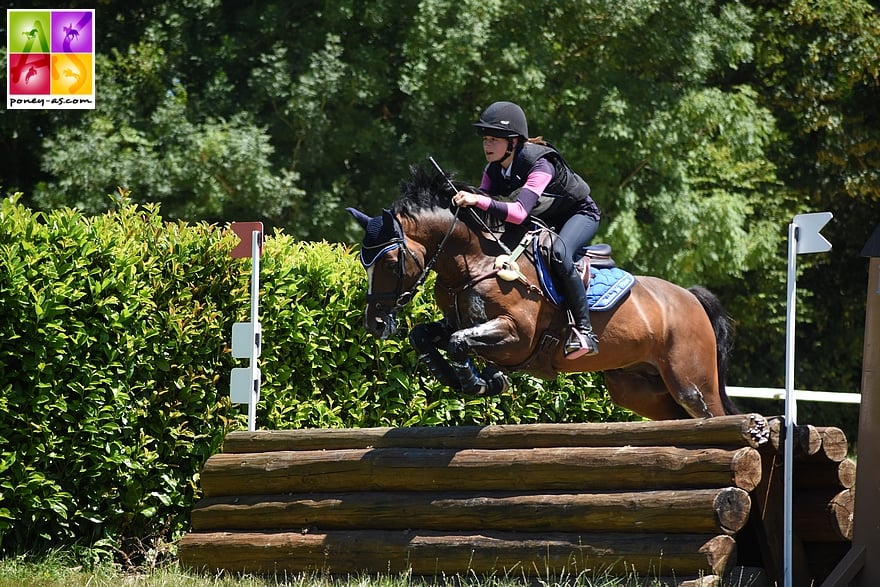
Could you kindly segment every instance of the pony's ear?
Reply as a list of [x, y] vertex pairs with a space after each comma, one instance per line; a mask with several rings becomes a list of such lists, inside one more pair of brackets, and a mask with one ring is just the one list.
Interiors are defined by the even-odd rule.
[[369, 222], [372, 218], [357, 209], [352, 207], [349, 207], [345, 210], [350, 213], [356, 220], [360, 224], [363, 229], [366, 229]]

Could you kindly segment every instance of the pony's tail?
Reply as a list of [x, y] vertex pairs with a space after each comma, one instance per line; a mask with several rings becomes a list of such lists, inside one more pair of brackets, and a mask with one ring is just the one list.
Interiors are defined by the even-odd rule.
[[741, 412], [726, 393], [726, 380], [729, 356], [733, 346], [734, 331], [733, 322], [724, 310], [720, 300], [706, 288], [699, 286], [694, 286], [687, 289], [699, 300], [710, 319], [715, 334], [717, 354], [717, 362], [719, 393], [726, 414], [740, 414]]

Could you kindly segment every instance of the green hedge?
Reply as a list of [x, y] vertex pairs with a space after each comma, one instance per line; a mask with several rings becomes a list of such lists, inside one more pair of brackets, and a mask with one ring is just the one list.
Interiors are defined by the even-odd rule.
[[[115, 212], [89, 218], [69, 209], [35, 214], [10, 197], [0, 203], [0, 507], [0, 556], [76, 545], [133, 564], [163, 551], [187, 530], [190, 507], [199, 496], [198, 475], [206, 459], [219, 449], [228, 430], [245, 428], [246, 407], [229, 404], [229, 371], [248, 362], [232, 358], [229, 346], [232, 323], [249, 319], [250, 261], [229, 256], [236, 238], [217, 225], [164, 222], [157, 207], [122, 204]], [[267, 238], [261, 263], [260, 319], [263, 326], [262, 394], [256, 425], [263, 428], [453, 425], [526, 422], [626, 420], [634, 416], [611, 405], [597, 376], [577, 375], [546, 382], [515, 374], [513, 391], [497, 398], [461, 398], [435, 384], [406, 341], [406, 325], [435, 317], [429, 293], [422, 292], [403, 315], [401, 338], [380, 342], [361, 329], [365, 277], [353, 249], [338, 245], [298, 242], [281, 232]]]

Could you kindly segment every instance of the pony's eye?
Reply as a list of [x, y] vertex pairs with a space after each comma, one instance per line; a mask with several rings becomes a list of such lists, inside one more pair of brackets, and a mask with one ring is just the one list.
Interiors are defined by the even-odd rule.
[[383, 269], [396, 274], [400, 272], [400, 265], [397, 261], [396, 257], [392, 258], [390, 255], [386, 255], [381, 261]]

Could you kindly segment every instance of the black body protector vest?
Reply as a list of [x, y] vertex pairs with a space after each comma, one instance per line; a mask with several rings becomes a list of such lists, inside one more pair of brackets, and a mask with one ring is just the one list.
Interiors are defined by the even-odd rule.
[[510, 176], [506, 178], [499, 162], [491, 163], [487, 169], [493, 191], [492, 196], [500, 196], [504, 199], [510, 199], [511, 195], [515, 198], [513, 192], [523, 186], [533, 165], [541, 158], [545, 158], [554, 166], [554, 177], [540, 196], [537, 203], [530, 214], [558, 230], [574, 214], [581, 213], [599, 219], [600, 211], [590, 195], [591, 190], [587, 182], [571, 169], [559, 152], [552, 146], [527, 143], [514, 156]]

